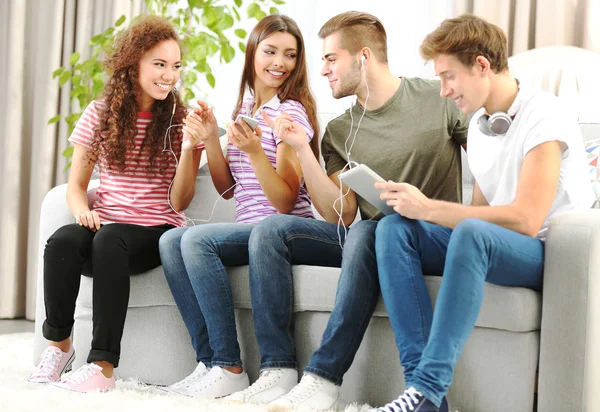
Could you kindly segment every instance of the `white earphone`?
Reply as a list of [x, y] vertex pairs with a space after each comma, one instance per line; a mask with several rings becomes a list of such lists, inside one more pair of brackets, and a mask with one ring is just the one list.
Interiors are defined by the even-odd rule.
[[[350, 131], [344, 143], [344, 147], [347, 158], [347, 162], [341, 170], [342, 173], [348, 168], [352, 168], [353, 165], [358, 166], [357, 162], [351, 160], [351, 151], [355, 141], [363, 119], [365, 115], [370, 92], [366, 77], [364, 65], [365, 66], [366, 57], [363, 53], [361, 57], [361, 67], [362, 77], [364, 81], [367, 92], [362, 114], [359, 120], [351, 142], [348, 148], [348, 143], [352, 135], [354, 122], [353, 113], [353, 107], [357, 102], [352, 103], [349, 111], [351, 119]], [[339, 190], [339, 196], [334, 202], [332, 206], [338, 217], [338, 224], [337, 228], [339, 245], [343, 249], [342, 237], [340, 231], [340, 226], [343, 228], [344, 240], [347, 236], [347, 229], [343, 223], [343, 200], [350, 190], [349, 186], [345, 194], [343, 191], [343, 185], [340, 183]], [[337, 204], [340, 203], [340, 209], [338, 212]]]

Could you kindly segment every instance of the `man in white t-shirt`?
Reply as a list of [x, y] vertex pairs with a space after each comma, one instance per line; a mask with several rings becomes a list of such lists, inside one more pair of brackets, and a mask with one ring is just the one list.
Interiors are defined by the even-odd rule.
[[[518, 81], [508, 73], [507, 38], [501, 29], [474, 15], [464, 15], [445, 21], [423, 41], [420, 51], [425, 60], [433, 60], [436, 73], [441, 78], [441, 95], [453, 100], [465, 114], [474, 113], [469, 128], [467, 147], [469, 164], [476, 181], [471, 206], [429, 199], [415, 187], [405, 183], [376, 183], [383, 192], [381, 197], [399, 213], [382, 218], [376, 229], [376, 252], [381, 290], [395, 335], [405, 376], [407, 390], [390, 404], [376, 410], [418, 410], [422, 412], [448, 412], [445, 396], [452, 380], [455, 365], [472, 330], [481, 307], [485, 282], [506, 286], [515, 286], [541, 290], [543, 281], [544, 239], [551, 217], [569, 210], [589, 208], [593, 202], [579, 126], [567, 115], [558, 98], [545, 92], [520, 90]], [[423, 278], [423, 273], [444, 276], [434, 310]]]

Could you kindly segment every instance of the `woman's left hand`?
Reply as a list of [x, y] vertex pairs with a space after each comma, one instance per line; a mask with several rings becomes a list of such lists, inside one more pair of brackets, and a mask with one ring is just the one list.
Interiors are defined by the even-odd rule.
[[385, 200], [388, 205], [393, 207], [395, 211], [407, 218], [418, 220], [427, 220], [430, 208], [432, 205], [432, 200], [427, 197], [416, 187], [407, 183], [397, 183], [390, 181], [386, 182], [376, 182], [375, 187], [383, 191], [380, 195], [381, 200]]
[[235, 147], [249, 155], [259, 153], [263, 151], [261, 143], [262, 131], [258, 125], [254, 132], [243, 120], [238, 123], [234, 123], [227, 129], [229, 140]]
[[194, 111], [189, 113], [183, 121], [185, 125], [183, 132], [183, 140], [182, 151], [192, 151], [194, 147], [203, 141], [206, 134], [207, 134], [206, 129], [202, 122], [202, 119], [199, 114]]

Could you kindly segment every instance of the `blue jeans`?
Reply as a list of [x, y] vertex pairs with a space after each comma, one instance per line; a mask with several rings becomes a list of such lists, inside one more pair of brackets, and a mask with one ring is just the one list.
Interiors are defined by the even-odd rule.
[[256, 226], [250, 237], [250, 286], [256, 335], [261, 355], [261, 368], [283, 367], [288, 368], [298, 368], [295, 357], [293, 303], [294, 290], [291, 264], [303, 264], [343, 268], [338, 284], [335, 303], [320, 346], [314, 353], [305, 371], [318, 375], [339, 385], [345, 373], [351, 365], [372, 315], [380, 293], [374, 248], [376, 221], [360, 221], [349, 230], [347, 239], [342, 238], [344, 245], [343, 252], [339, 244], [337, 225], [328, 222], [285, 215], [274, 215], [265, 219]]
[[[413, 386], [427, 398], [439, 407], [442, 397], [446, 395], [453, 376], [454, 368], [466, 341], [474, 327], [482, 304], [485, 282], [503, 286], [522, 287], [538, 290], [542, 289], [544, 256], [544, 243], [538, 239], [523, 235], [496, 225], [476, 219], [469, 219], [460, 223], [454, 230], [427, 222], [408, 219], [398, 215], [390, 215], [381, 220], [376, 231], [376, 250], [382, 294], [395, 335], [401, 362], [405, 370], [406, 387]], [[423, 275], [443, 276], [434, 312]]]
[[196, 360], [201, 361], [208, 366], [242, 366], [236, 328], [230, 282], [225, 266], [235, 266], [248, 264], [248, 241], [254, 225], [231, 223], [218, 223], [201, 225], [187, 228], [179, 228], [168, 231], [160, 238], [159, 246], [162, 263], [170, 289], [190, 335], [193, 347], [196, 352]]

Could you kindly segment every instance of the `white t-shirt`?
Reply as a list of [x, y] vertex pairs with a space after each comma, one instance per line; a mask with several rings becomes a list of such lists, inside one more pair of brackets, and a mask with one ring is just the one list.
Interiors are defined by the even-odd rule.
[[488, 203], [492, 206], [508, 205], [515, 201], [518, 181], [524, 159], [530, 150], [547, 141], [560, 141], [565, 143], [566, 147], [562, 158], [559, 181], [555, 198], [551, 208], [537, 237], [544, 239], [551, 217], [569, 210], [590, 208], [594, 201], [587, 166], [580, 127], [571, 117], [566, 115], [566, 110], [557, 97], [547, 92], [521, 90], [509, 112], [517, 114], [505, 136], [488, 136], [479, 130], [477, 120], [484, 112], [483, 108], [474, 114], [469, 125], [468, 140], [468, 162], [473, 175]]

